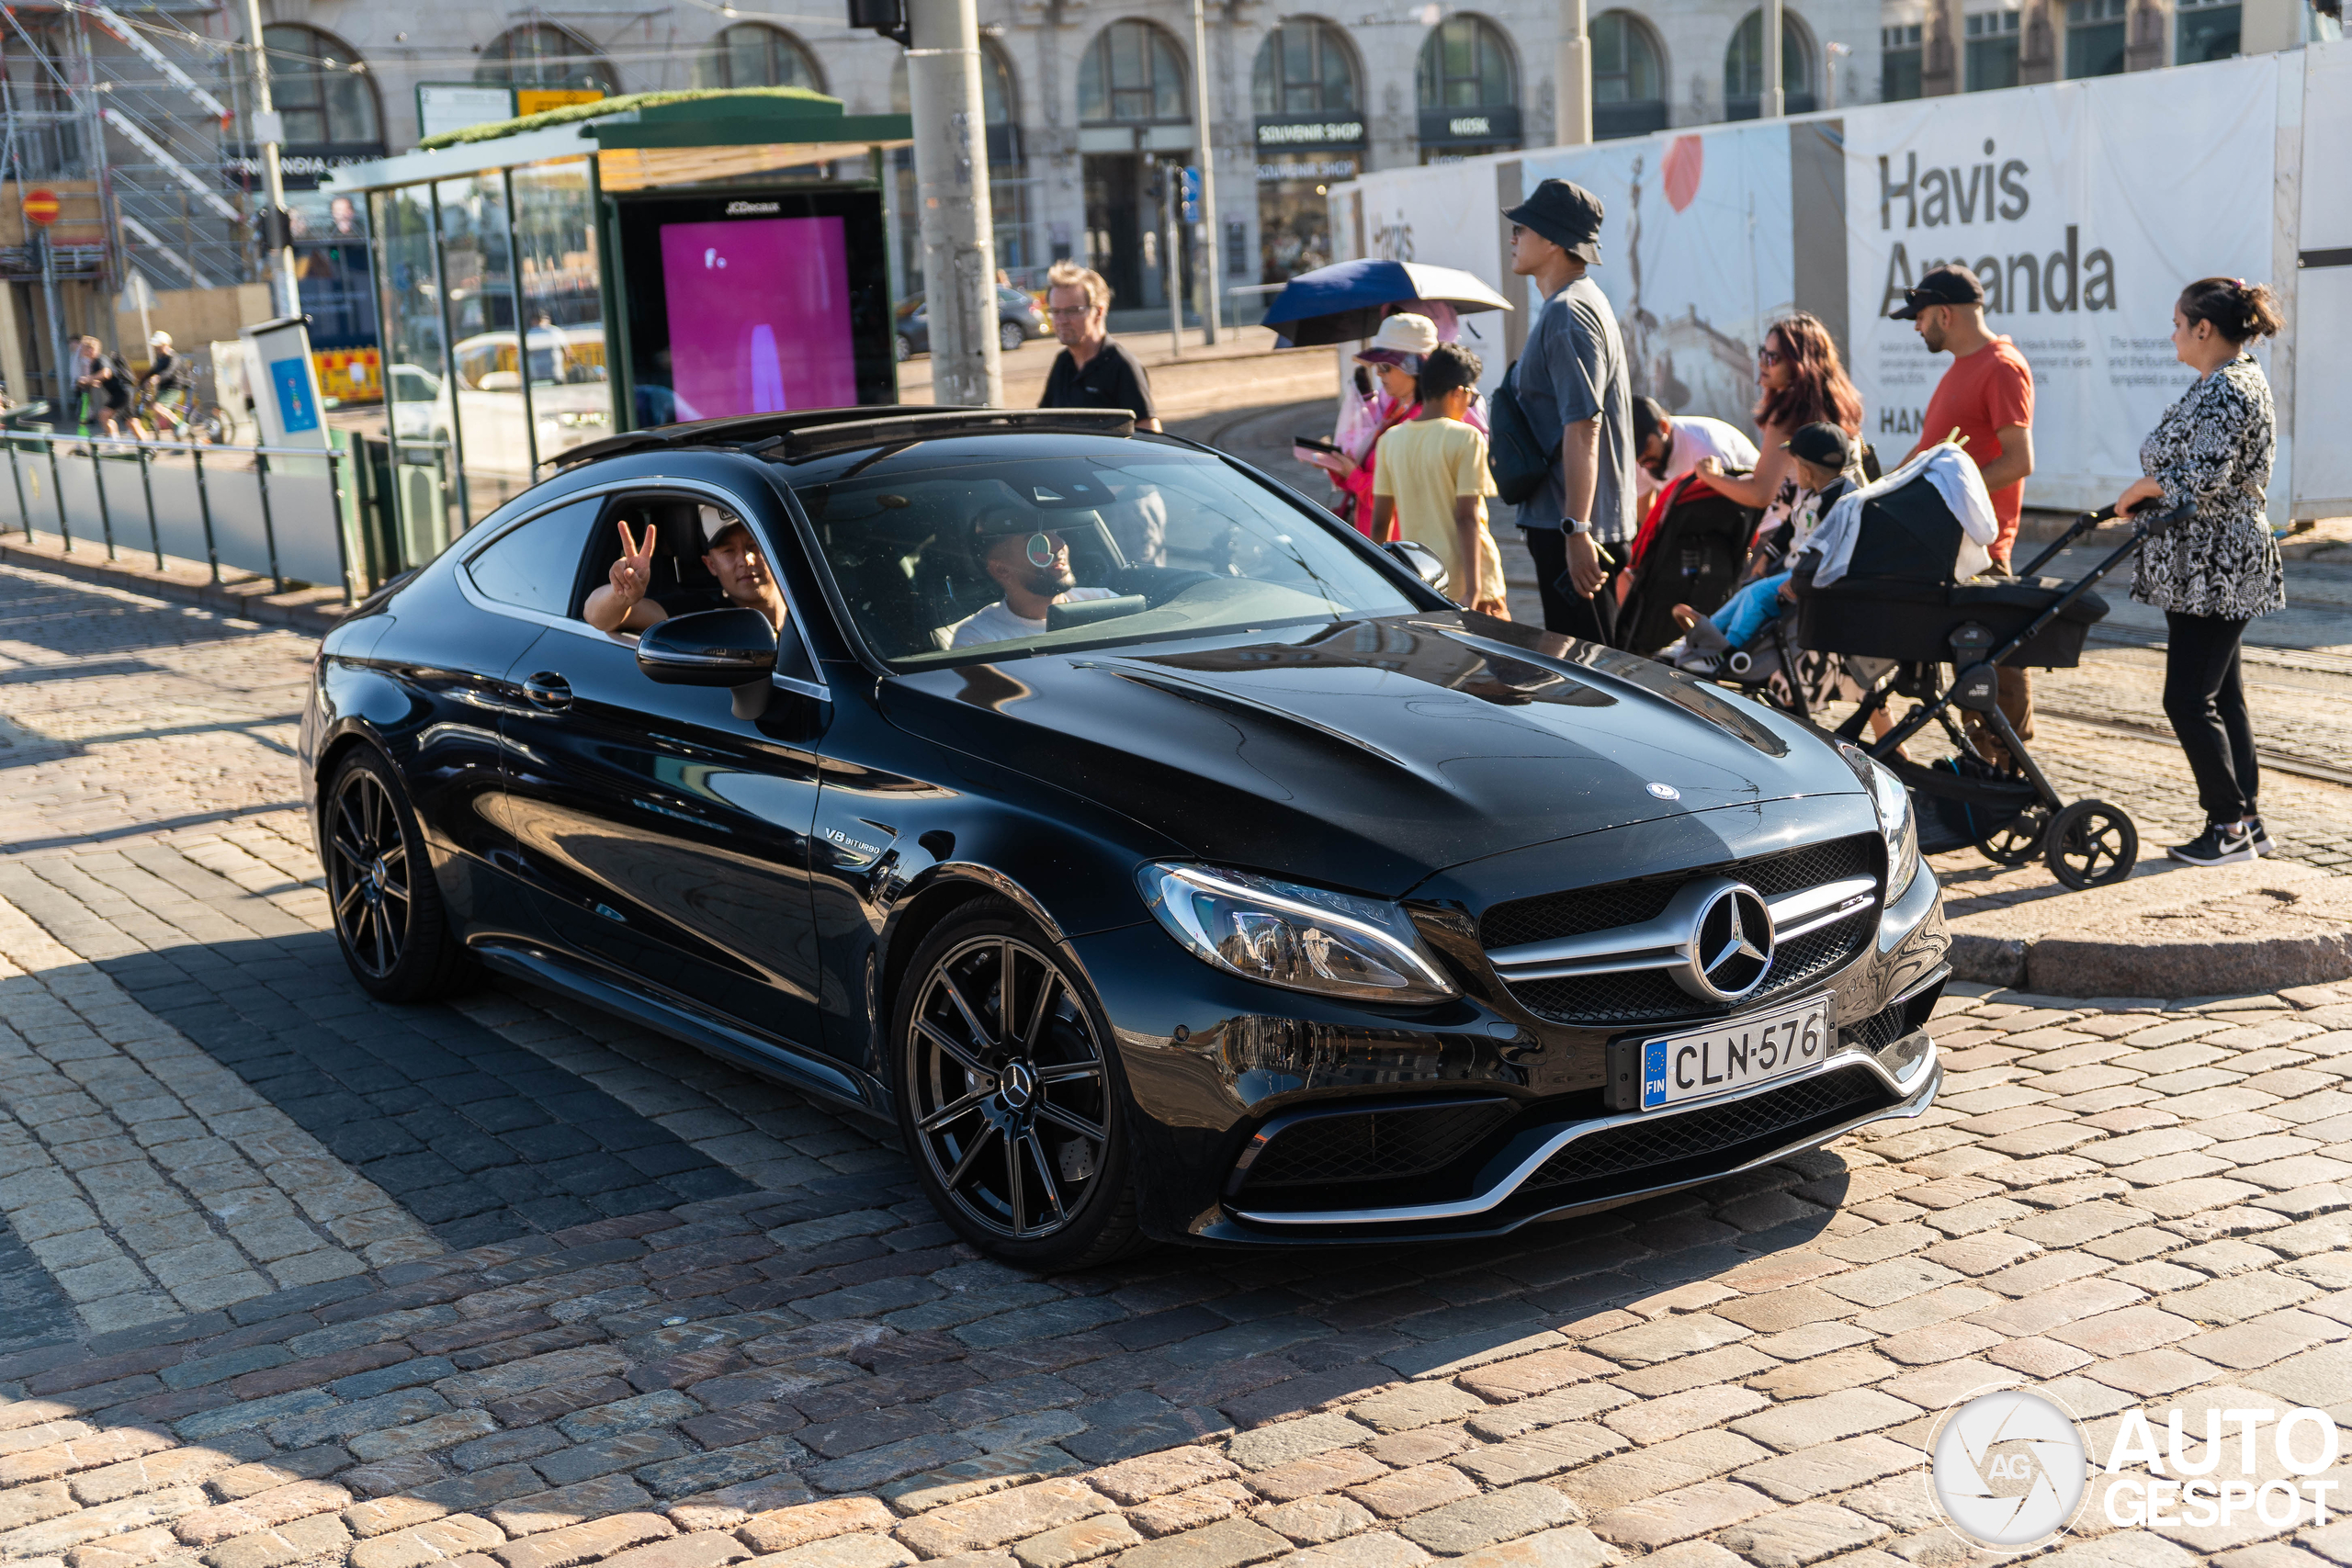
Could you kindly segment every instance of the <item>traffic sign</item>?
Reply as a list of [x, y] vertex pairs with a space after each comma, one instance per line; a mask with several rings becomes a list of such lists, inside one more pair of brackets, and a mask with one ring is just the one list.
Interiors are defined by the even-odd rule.
[[1200, 169], [1196, 166], [1186, 166], [1181, 170], [1182, 179], [1180, 187], [1182, 221], [1188, 224], [1199, 222], [1201, 217], [1200, 207], [1202, 182]]
[[26, 194], [22, 205], [22, 210], [25, 220], [46, 228], [60, 216], [61, 207], [59, 199], [53, 193], [46, 189], [35, 189]]

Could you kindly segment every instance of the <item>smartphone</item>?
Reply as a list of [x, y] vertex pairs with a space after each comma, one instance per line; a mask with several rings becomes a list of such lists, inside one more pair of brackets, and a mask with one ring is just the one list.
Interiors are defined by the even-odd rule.
[[1341, 455], [1341, 447], [1329, 440], [1315, 436], [1300, 434], [1294, 436], [1294, 447], [1312, 450], [1329, 455]]

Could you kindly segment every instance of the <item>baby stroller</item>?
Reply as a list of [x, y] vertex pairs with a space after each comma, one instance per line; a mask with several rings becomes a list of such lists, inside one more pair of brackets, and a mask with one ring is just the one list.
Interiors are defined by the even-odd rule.
[[1619, 645], [1631, 651], [1650, 656], [1683, 634], [1670, 613], [1680, 603], [1705, 615], [1718, 609], [1737, 584], [1758, 513], [1713, 491], [1699, 474], [1679, 477], [1656, 497], [1633, 546], [1627, 571], [1631, 584], [1617, 614]]
[[[2076, 891], [2128, 877], [2137, 860], [2137, 828], [2120, 808], [2096, 799], [2064, 802], [1997, 706], [1995, 667], [2075, 668], [2090, 626], [2105, 616], [2108, 606], [2092, 588], [2138, 550], [2152, 523], [2138, 523], [2130, 539], [2072, 584], [2035, 573], [2079, 535], [2113, 516], [2112, 509], [2084, 515], [2014, 578], [1971, 579], [1963, 525], [1923, 466], [1924, 457], [1862, 493], [1842, 575], [1799, 596], [1795, 641], [1809, 650], [1894, 660], [1894, 679], [1874, 683], [1838, 734], [1860, 746], [1871, 716], [1897, 694], [1917, 699], [1909, 713], [1867, 750], [1912, 790], [1925, 853], [1973, 845], [1999, 864], [2021, 865], [2040, 856], [2061, 885]], [[1931, 722], [1940, 724], [1958, 753], [1950, 764], [1919, 767], [1894, 755], [1895, 749]], [[1953, 718], [1954, 707], [1977, 716], [1999, 739], [2014, 764], [1997, 768], [1984, 759]]]

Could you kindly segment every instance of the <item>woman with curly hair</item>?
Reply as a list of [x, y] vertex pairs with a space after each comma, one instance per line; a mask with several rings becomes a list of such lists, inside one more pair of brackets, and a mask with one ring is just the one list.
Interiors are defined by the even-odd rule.
[[2199, 866], [2250, 860], [2271, 849], [2256, 809], [2257, 761], [2241, 676], [2240, 641], [2250, 618], [2283, 607], [2283, 569], [2265, 509], [2275, 446], [2275, 414], [2270, 389], [2247, 344], [2284, 327], [2276, 297], [2267, 287], [2237, 278], [2208, 277], [2188, 285], [2175, 304], [2172, 340], [2178, 359], [2198, 376], [2140, 448], [2143, 473], [2117, 498], [2119, 514], [2153, 507], [2165, 521], [2143, 544], [2132, 596], [2165, 612], [2167, 628], [2164, 706], [2189, 764], [2209, 826], [2198, 839], [2167, 851], [2171, 858]]
[[1835, 424], [1858, 443], [1862, 428], [1862, 400], [1845, 370], [1834, 341], [1820, 318], [1802, 310], [1778, 321], [1769, 330], [1758, 353], [1759, 398], [1750, 412], [1758, 426], [1759, 458], [1754, 472], [1744, 478], [1724, 474], [1712, 459], [1699, 465], [1713, 488], [1744, 505], [1764, 510], [1756, 538], [1769, 538], [1796, 510], [1800, 486], [1785, 445], [1801, 427], [1816, 422]]

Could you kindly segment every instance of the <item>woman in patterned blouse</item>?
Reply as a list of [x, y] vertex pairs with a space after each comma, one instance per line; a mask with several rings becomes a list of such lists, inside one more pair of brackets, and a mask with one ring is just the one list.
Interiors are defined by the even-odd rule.
[[2276, 439], [2273, 401], [2264, 373], [2245, 345], [2280, 331], [2284, 323], [2271, 289], [2242, 279], [2210, 277], [2188, 285], [2175, 305], [2172, 339], [2178, 359], [2198, 372], [2198, 378], [2164, 417], [2140, 450], [2144, 475], [2118, 497], [2119, 514], [2150, 506], [2174, 520], [2143, 544], [2132, 596], [2165, 612], [2168, 628], [2164, 706], [2189, 762], [2209, 826], [2198, 839], [2167, 851], [2171, 857], [2199, 866], [2252, 860], [2270, 848], [2256, 808], [2257, 766], [2240, 671], [2240, 640], [2250, 618], [2283, 606], [2283, 570], [2264, 506]]

